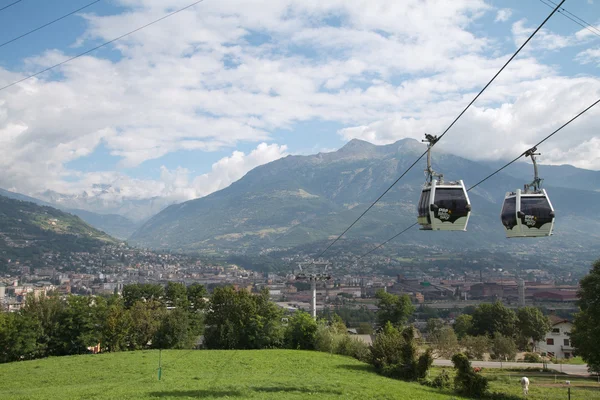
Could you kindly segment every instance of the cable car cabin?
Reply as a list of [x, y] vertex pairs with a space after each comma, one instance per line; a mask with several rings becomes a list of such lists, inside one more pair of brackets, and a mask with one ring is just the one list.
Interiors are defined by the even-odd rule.
[[518, 237], [539, 237], [552, 235], [555, 217], [554, 210], [545, 189], [531, 193], [524, 192], [519, 189], [515, 192], [510, 192], [506, 194], [501, 214], [501, 219], [506, 231], [507, 238]]
[[430, 186], [425, 187], [422, 192], [418, 208], [418, 222], [421, 226], [421, 230], [463, 231], [466, 231], [467, 226], [471, 211], [471, 205], [463, 181], [445, 183], [441, 184], [434, 179]]

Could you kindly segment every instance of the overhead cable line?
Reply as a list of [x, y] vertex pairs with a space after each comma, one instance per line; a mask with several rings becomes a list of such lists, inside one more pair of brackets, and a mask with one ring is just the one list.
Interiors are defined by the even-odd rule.
[[[566, 9], [561, 7], [557, 12], [579, 25], [588, 30], [595, 35], [600, 37], [600, 30], [593, 25], [589, 23], [584, 20]], [[557, 5], [551, 0], [541, 0], [539, 1], [551, 8], [555, 8], [553, 7]]]
[[24, 0], [18, 0], [5, 6], [1, 8], [0, 7], [0, 11], [2, 11], [16, 4], [21, 2], [22, 1]]
[[[483, 88], [480, 91], [462, 111], [444, 131], [437, 139], [436, 143], [432, 143], [432, 148], [455, 124], [462, 116], [481, 95], [520, 52], [537, 33], [554, 14], [565, 1], [563, 0], [560, 3], [546, 18], [518, 49]], [[385, 190], [358, 218], [317, 256], [318, 259], [333, 246], [338, 241], [368, 212], [379, 202], [381, 198], [387, 194], [427, 153], [426, 151], [410, 165], [408, 169]]]
[[[536, 144], [531, 148], [536, 148], [584, 114], [599, 103], [600, 103], [600, 98], [593, 103], [554, 131]], [[467, 189], [467, 193], [500, 172], [517, 161], [524, 156], [525, 156], [528, 150], [517, 157], [481, 180]], [[372, 249], [366, 253], [358, 257], [356, 260], [357, 261], [377, 250], [418, 224], [419, 223], [414, 223], [400, 232]]]
[[7, 41], [0, 44], [0, 48], [6, 45], [16, 41], [30, 34], [42, 29], [59, 21], [80, 11], [102, 0], [96, 0], [80, 8], [62, 16], [56, 19], [38, 27], [23, 34]]
[[0, 91], [4, 90], [17, 84], [32, 78], [81, 57], [130, 35], [181, 12], [194, 6], [204, 1], [205, 0], [198, 0], [188, 5], [144, 25], [113, 39], [103, 43], [88, 50], [59, 63], [42, 70], [19, 80], [13, 82], [5, 86], [0, 87]]

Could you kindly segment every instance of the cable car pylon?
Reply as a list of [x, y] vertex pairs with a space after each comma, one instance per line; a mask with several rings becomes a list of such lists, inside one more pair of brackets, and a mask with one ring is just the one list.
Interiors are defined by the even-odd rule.
[[[294, 276], [296, 280], [308, 280], [311, 284], [311, 315], [315, 321], [317, 317], [316, 296], [316, 286], [318, 281], [327, 281], [331, 279], [331, 275], [327, 271], [330, 262], [317, 262], [313, 261], [307, 264], [312, 267], [312, 271], [305, 272], [302, 268], [302, 263], [298, 263], [300, 272]], [[316, 264], [324, 264], [324, 268], [322, 274], [316, 271]]]

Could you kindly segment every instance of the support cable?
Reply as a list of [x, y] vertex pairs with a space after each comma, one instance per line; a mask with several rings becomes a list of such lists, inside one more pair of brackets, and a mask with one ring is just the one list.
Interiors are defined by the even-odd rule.
[[42, 29], [59, 21], [80, 11], [102, 0], [96, 0], [80, 8], [62, 16], [56, 19], [38, 27], [23, 34], [7, 41], [0, 44], [0, 48], [6, 45], [16, 41], [22, 38]]
[[205, 0], [199, 0], [181, 8], [142, 26], [135, 29], [113, 39], [103, 43], [77, 55], [33, 74], [20, 79], [0, 88], [0, 91], [4, 90], [22, 82], [32, 78], [81, 57], [130, 35], [181, 12], [194, 6], [204, 1]]
[[[582, 27], [588, 30], [595, 35], [600, 37], [600, 30], [593, 25], [587, 22], [576, 15], [570, 12], [566, 9], [561, 7], [557, 12]], [[553, 7], [557, 4], [551, 0], [540, 0], [542, 3], [551, 8], [555, 8]]]
[[[562, 5], [567, 0], [562, 0], [558, 6], [553, 10], [509, 59], [492, 78], [480, 91], [462, 111], [444, 131], [438, 138], [436, 142], [432, 144], [431, 148], [449, 131], [462, 116], [509, 64], [521, 51]], [[389, 186], [361, 215], [318, 255], [317, 258], [321, 257], [353, 227], [357, 222], [379, 202], [381, 198], [387, 194], [429, 151], [425, 151], [421, 156], [417, 158], [404, 173]]]
[[[527, 153], [536, 148], [574, 121], [584, 114], [599, 103], [600, 103], [600, 99], [599, 99], [555, 130], [532, 147], [517, 157], [467, 189], [468, 192], [486, 181], [523, 157], [527, 155]], [[419, 223], [414, 223], [400, 232], [372, 249], [366, 253], [358, 257], [356, 260], [357, 261], [377, 250], [418, 224]]]
[[18, 3], [19, 3], [24, 0], [18, 0], [5, 6], [1, 8], [0, 7], [0, 11], [2, 11], [12, 6], [17, 4]]

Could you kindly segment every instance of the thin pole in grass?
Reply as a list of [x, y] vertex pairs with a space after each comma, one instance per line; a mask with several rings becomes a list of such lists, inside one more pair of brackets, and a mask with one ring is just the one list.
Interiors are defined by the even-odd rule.
[[162, 373], [161, 360], [161, 354], [162, 350], [160, 348], [159, 350], [159, 354], [158, 371], [158, 379], [160, 382]]

